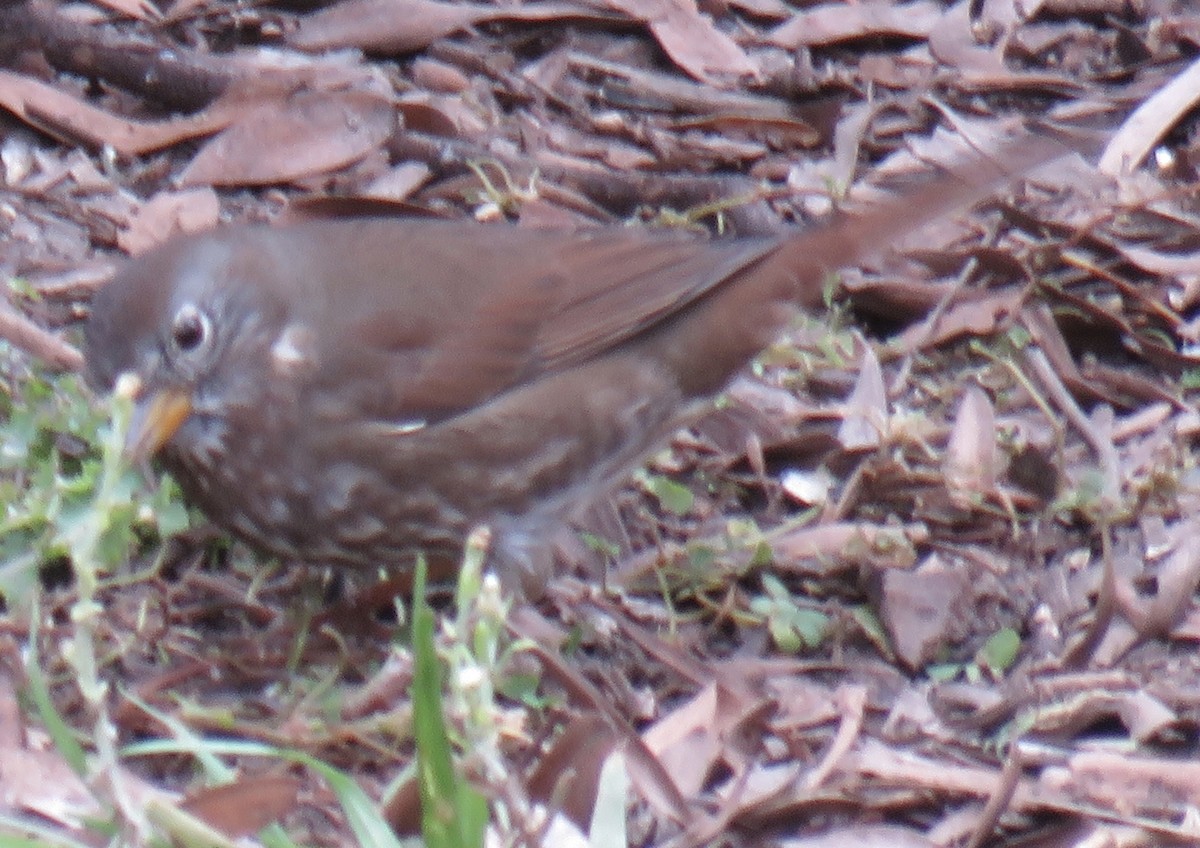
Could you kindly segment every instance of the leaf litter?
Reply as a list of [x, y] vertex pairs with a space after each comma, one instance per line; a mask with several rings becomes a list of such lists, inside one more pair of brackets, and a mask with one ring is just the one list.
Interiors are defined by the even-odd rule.
[[[510, 842], [536, 843], [555, 826], [587, 834], [615, 752], [630, 778], [625, 834], [631, 844], [1079, 844], [1196, 839], [1197, 586], [1197, 267], [1194, 14], [1171, 1], [826, 3], [556, 2], [509, 4], [352, 0], [313, 10], [223, 2], [56, 4], [35, 0], [0, 4], [0, 264], [11, 284], [0, 330], [6, 345], [5, 497], [14, 516], [48, 473], [32, 464], [36, 444], [65, 469], [87, 459], [64, 433], [20, 430], [31, 369], [77, 370], [77, 321], [122, 254], [137, 254], [181, 231], [305, 214], [373, 214], [384, 208], [559, 226], [674, 220], [720, 233], [761, 233], [870, 200], [928, 162], [947, 162], [1016, 115], [1071, 127], [1081, 153], [1038, 170], [1007, 194], [843, 274], [829, 314], [802, 324], [764, 355], [715, 412], [650, 463], [658, 485], [628, 487], [595, 520], [592, 557], [612, 564], [564, 575], [540, 605], [511, 610], [509, 638], [525, 646], [494, 667], [497, 756], [507, 773], [473, 771]], [[100, 666], [117, 740], [230, 738], [303, 750], [351, 776], [399, 833], [419, 827], [404, 774], [413, 752], [406, 691], [412, 668], [386, 610], [399, 586], [263, 563], [198, 526], [161, 548], [145, 535], [127, 539], [129, 564], [101, 586]], [[5, 648], [0, 776], [0, 828], [89, 839], [97, 811], [170, 803], [236, 838], [275, 820], [306, 844], [349, 845], [352, 823], [314, 771], [259, 755], [225, 755], [238, 776], [206, 784], [186, 753], [124, 758], [101, 784], [78, 780], [26, 694], [34, 684], [19, 650]], [[31, 620], [53, 710], [85, 735], [95, 722], [69, 675], [75, 586], [42, 561], [42, 593], [6, 580], [0, 628], [7, 646], [29, 646]], [[0, 576], [30, 558], [28, 534], [6, 527]], [[685, 510], [665, 507], [662, 492], [690, 493]]]

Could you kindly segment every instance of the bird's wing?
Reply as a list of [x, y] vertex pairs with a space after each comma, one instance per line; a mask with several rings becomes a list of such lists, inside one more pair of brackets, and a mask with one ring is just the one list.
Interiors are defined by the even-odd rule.
[[[856, 263], [928, 221], [979, 201], [995, 186], [1067, 151], [1056, 138], [1025, 134], [1000, 146], [998, 154], [979, 153], [944, 171], [930, 168], [916, 184], [854, 216], [831, 218], [814, 227], [767, 238], [709, 240], [689, 234], [611, 228], [592, 231], [552, 231], [462, 223], [378, 219], [319, 231], [321, 239], [345, 232], [331, 255], [345, 256], [324, 272], [330, 280], [355, 276], [357, 309], [331, 303], [330, 313], [352, 314], [356, 325], [345, 328], [350, 356], [341, 371], [363, 369], [384, 383], [389, 405], [433, 421], [450, 417], [540, 377], [609, 353], [625, 342], [657, 328], [663, 330], [661, 355], [676, 359], [706, 350], [719, 359], [720, 380], [777, 331], [781, 303], [813, 303], [820, 294], [822, 270]], [[689, 328], [716, 338], [710, 343], [672, 331], [690, 327], [671, 320], [690, 309], [705, 309], [710, 296], [719, 312]], [[697, 382], [697, 391], [720, 383], [716, 377]]]
[[[673, 315], [776, 248], [777, 239], [709, 240], [690, 234], [631, 229], [561, 232], [450, 222], [384, 220], [357, 223], [344, 237], [354, 241], [329, 255], [351, 257], [388, 270], [367, 282], [349, 326], [337, 328], [343, 347], [327, 373], [352, 374], [375, 385], [363, 389], [383, 416], [401, 415], [431, 423], [467, 410], [523, 383], [602, 354]], [[341, 278], [334, 258], [326, 272], [332, 281]], [[329, 316], [346, 313], [331, 302]], [[378, 260], [363, 254], [378, 251]]]

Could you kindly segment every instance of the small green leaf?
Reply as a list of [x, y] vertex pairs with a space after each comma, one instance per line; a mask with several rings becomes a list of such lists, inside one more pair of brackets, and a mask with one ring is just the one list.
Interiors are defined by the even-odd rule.
[[544, 709], [556, 701], [541, 691], [541, 676], [530, 673], [509, 673], [502, 680], [498, 690], [507, 697], [533, 709]]
[[1009, 329], [1006, 334], [1008, 341], [1015, 350], [1023, 350], [1028, 347], [1032, 340], [1031, 333], [1024, 327], [1018, 323], [1012, 325]]
[[1019, 634], [1013, 628], [1003, 628], [991, 636], [976, 655], [976, 661], [984, 668], [998, 674], [1007, 671], [1015, 661], [1019, 654], [1021, 643]]
[[584, 544], [591, 550], [609, 559], [614, 559], [621, 554], [621, 549], [619, 545], [592, 533], [585, 531], [580, 531], [580, 537]]
[[768, 573], [762, 576], [763, 586], [767, 594], [754, 599], [750, 605], [751, 612], [760, 616], [767, 627], [773, 642], [780, 650], [789, 653], [798, 653], [803, 650], [818, 647], [823, 641], [828, 629], [829, 617], [824, 613], [797, 605], [788, 589], [778, 578]]
[[155, 501], [154, 512], [154, 519], [160, 536], [167, 537], [183, 531], [190, 525], [190, 517], [187, 509], [175, 485], [167, 485], [168, 478], [164, 478]]
[[767, 593], [773, 600], [791, 602], [790, 593], [780, 579], [773, 574], [765, 573], [761, 577], [763, 587]]
[[712, 546], [701, 541], [688, 544], [686, 550], [689, 568], [693, 574], [700, 574], [707, 575], [711, 573], [718, 560], [718, 552]]
[[684, 516], [691, 512], [695, 499], [693, 492], [687, 487], [662, 475], [644, 474], [642, 481], [649, 493], [656, 499], [663, 510], [675, 515]]
[[803, 639], [781, 617], [773, 615], [767, 618], [767, 626], [773, 642], [780, 651], [793, 654], [798, 653], [804, 646]]
[[963, 667], [961, 663], [936, 663], [925, 666], [925, 672], [931, 681], [938, 682], [946, 682], [954, 679], [963, 671]]
[[871, 642], [889, 659], [894, 657], [894, 650], [885, 627], [874, 610], [865, 603], [852, 608], [851, 616]]

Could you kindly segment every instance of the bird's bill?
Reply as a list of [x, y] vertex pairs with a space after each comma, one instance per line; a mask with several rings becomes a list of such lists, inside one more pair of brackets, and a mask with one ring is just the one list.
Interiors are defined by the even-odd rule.
[[191, 397], [187, 392], [174, 388], [159, 389], [147, 394], [140, 392], [140, 385], [133, 389], [134, 409], [126, 439], [125, 452], [134, 461], [149, 459], [176, 433], [192, 411]]

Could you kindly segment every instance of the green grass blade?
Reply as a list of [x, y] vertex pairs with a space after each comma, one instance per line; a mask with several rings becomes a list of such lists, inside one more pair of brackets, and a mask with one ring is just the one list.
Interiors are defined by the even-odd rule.
[[428, 848], [477, 848], [482, 845], [487, 821], [487, 801], [456, 773], [442, 702], [442, 666], [436, 654], [434, 635], [435, 615], [426, 600], [426, 565], [422, 560], [417, 567], [413, 598], [414, 681], [412, 695], [414, 732], [417, 748], [419, 784], [422, 806], [422, 832]]

